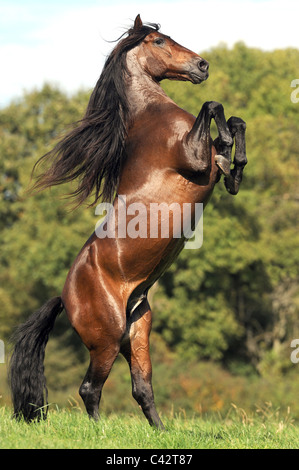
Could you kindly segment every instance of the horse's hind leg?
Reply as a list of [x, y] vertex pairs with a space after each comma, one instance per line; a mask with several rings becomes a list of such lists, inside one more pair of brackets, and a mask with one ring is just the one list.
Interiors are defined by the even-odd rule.
[[95, 349], [90, 352], [90, 364], [84, 379], [80, 388], [79, 393], [85, 405], [88, 415], [95, 420], [99, 420], [99, 405], [103, 386], [111, 370], [113, 364], [119, 352], [119, 344], [111, 342], [113, 344], [101, 344], [101, 346]]
[[115, 360], [119, 352], [122, 338], [126, 330], [126, 317], [121, 300], [117, 301], [117, 296], [113, 295], [115, 301], [112, 309], [109, 300], [112, 294], [107, 294], [107, 290], [100, 292], [100, 288], [97, 284], [97, 296], [92, 293], [91, 286], [94, 279], [90, 278], [89, 285], [90, 289], [88, 297], [84, 296], [84, 290], [80, 291], [78, 286], [75, 282], [69, 285], [67, 290], [65, 290], [63, 300], [68, 317], [73, 327], [78, 334], [90, 353], [90, 364], [82, 384], [79, 390], [80, 395], [84, 402], [88, 415], [95, 419], [99, 419], [99, 414], [98, 410], [103, 386], [109, 374]]
[[145, 301], [135, 309], [128, 321], [127, 333], [121, 347], [121, 352], [127, 360], [130, 367], [132, 383], [132, 395], [140, 406], [150, 425], [154, 426], [160, 429], [165, 429], [161, 421], [156, 410], [152, 385], [152, 370], [149, 349], [149, 336], [151, 329], [151, 311], [148, 302]]

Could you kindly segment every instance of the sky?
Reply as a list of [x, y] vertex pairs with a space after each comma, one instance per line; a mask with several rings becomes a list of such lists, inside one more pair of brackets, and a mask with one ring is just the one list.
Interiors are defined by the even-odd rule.
[[205, 51], [222, 43], [231, 48], [237, 41], [242, 41], [248, 46], [268, 50], [290, 47], [299, 48], [299, 0], [150, 0], [41, 0], [0, 0], [0, 107], [8, 105], [12, 99], [21, 97], [24, 92], [39, 88], [46, 82], [60, 86], [63, 91], [73, 93], [81, 88], [92, 89], [100, 74], [105, 58], [115, 46], [110, 42], [120, 37], [132, 24], [136, 16], [139, 12], [143, 21], [159, 23], [162, 31], [184, 46], [198, 53]]

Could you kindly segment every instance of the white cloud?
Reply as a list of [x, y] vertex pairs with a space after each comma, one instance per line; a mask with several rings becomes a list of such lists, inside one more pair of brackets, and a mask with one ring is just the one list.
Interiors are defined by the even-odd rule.
[[[63, 89], [72, 92], [81, 87], [93, 87], [99, 75], [105, 57], [114, 46], [104, 40], [114, 40], [124, 32], [124, 27], [129, 27], [138, 12], [144, 21], [159, 22], [163, 32], [172, 36], [176, 41], [197, 52], [201, 52], [222, 42], [232, 46], [236, 41], [243, 40], [248, 46], [266, 49], [284, 48], [290, 46], [299, 48], [299, 41], [297, 20], [298, 0], [263, 0], [259, 1], [247, 0], [204, 0], [200, 1], [192, 0], [154, 3], [140, 2], [128, 2], [128, 3], [108, 6], [76, 7], [66, 10], [59, 16], [50, 15], [42, 21], [39, 28], [36, 24], [27, 35], [27, 40], [22, 43], [16, 41], [0, 46], [1, 75], [0, 105], [6, 104], [11, 97], [21, 95], [23, 89], [30, 89], [36, 86], [41, 86], [44, 81], [59, 83]], [[24, 14], [24, 10], [16, 10], [14, 16]], [[8, 9], [6, 13], [8, 19], [13, 17]], [[34, 24], [33, 17], [30, 24]]]

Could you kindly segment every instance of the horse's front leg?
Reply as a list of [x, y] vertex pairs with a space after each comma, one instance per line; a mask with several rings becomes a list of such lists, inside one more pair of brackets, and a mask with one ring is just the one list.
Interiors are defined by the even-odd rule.
[[204, 172], [209, 170], [211, 163], [211, 156], [210, 152], [211, 144], [210, 128], [211, 120], [214, 119], [218, 130], [218, 136], [215, 142], [215, 146], [218, 154], [215, 157], [216, 163], [220, 170], [225, 176], [229, 177], [230, 173], [231, 157], [231, 151], [233, 143], [233, 138], [225, 118], [223, 107], [220, 103], [211, 101], [204, 103], [200, 112], [191, 130], [186, 137], [185, 141], [188, 157], [188, 162], [191, 168], [196, 171], [200, 171]]
[[246, 123], [240, 118], [235, 117], [231, 117], [227, 123], [232, 136], [235, 138], [235, 144], [234, 167], [231, 171], [229, 175], [225, 177], [225, 184], [227, 191], [231, 194], [235, 195], [238, 193], [240, 184], [242, 180], [243, 169], [247, 163], [245, 137]]
[[[247, 163], [245, 137], [246, 123], [241, 119], [237, 117], [231, 117], [226, 123], [223, 107], [220, 103], [211, 101], [204, 104], [191, 130], [187, 136], [185, 141], [188, 152], [189, 159], [188, 163], [193, 170], [205, 172], [209, 170], [211, 162], [210, 159], [210, 127], [211, 119], [214, 118], [218, 131], [218, 136], [214, 142], [217, 153], [215, 157], [215, 161], [220, 170], [225, 176], [225, 185], [228, 192], [234, 195], [238, 193], [240, 184], [242, 180], [243, 169]], [[230, 170], [231, 162], [231, 152], [234, 138], [235, 142], [234, 168]]]

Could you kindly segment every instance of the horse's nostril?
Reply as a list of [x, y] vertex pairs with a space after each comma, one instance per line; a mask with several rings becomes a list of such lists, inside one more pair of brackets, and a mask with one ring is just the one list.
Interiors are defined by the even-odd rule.
[[209, 63], [206, 60], [202, 59], [198, 62], [198, 67], [200, 71], [205, 72], [207, 71], [209, 67]]

